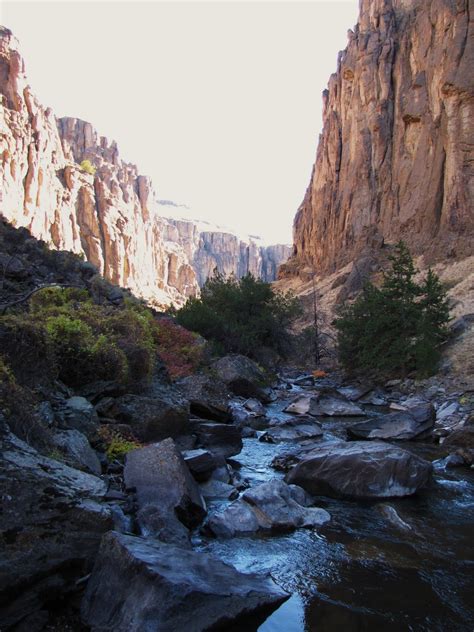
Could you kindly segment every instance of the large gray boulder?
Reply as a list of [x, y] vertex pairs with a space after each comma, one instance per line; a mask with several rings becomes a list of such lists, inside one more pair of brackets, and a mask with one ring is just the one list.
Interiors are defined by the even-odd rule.
[[230, 537], [241, 535], [248, 535], [258, 532], [287, 531], [302, 527], [311, 527], [320, 526], [330, 519], [329, 513], [322, 509], [308, 507], [311, 500], [302, 488], [293, 485], [289, 485], [279, 480], [273, 480], [245, 491], [241, 498], [237, 500], [221, 512], [213, 514], [208, 520], [207, 526], [215, 536]]
[[347, 429], [349, 436], [358, 439], [368, 439], [411, 440], [428, 431], [434, 427], [435, 413], [433, 406], [430, 404], [420, 404], [419, 406], [403, 411], [392, 413], [371, 419], [365, 422], [355, 424]]
[[285, 479], [289, 483], [299, 485], [311, 494], [355, 498], [379, 498], [405, 496], [413, 494], [428, 483], [431, 477], [432, 467], [430, 463], [403, 449], [381, 442], [358, 442], [340, 442], [323, 444], [306, 453], [301, 461], [290, 470]]
[[241, 432], [239, 428], [233, 425], [208, 422], [193, 422], [193, 430], [197, 436], [199, 444], [209, 451], [215, 458], [220, 460], [234, 456], [240, 453], [243, 446]]
[[322, 436], [323, 432], [320, 425], [314, 421], [304, 423], [296, 423], [280, 424], [272, 427], [260, 435], [259, 440], [264, 442], [271, 443], [290, 442], [308, 440], [318, 438]]
[[299, 396], [285, 408], [285, 412], [293, 414], [319, 416], [363, 416], [364, 412], [359, 406], [345, 398], [344, 396], [336, 393], [321, 391], [312, 395], [308, 394], [304, 394]]
[[191, 413], [200, 417], [225, 422], [230, 421], [229, 401], [229, 395], [226, 385], [220, 380], [215, 377], [203, 374], [201, 375], [193, 375], [182, 379], [177, 382], [177, 387], [184, 397], [189, 401]]
[[262, 621], [280, 604], [289, 597], [268, 575], [243, 574], [231, 566], [204, 553], [183, 549], [167, 544], [124, 535], [112, 532], [104, 537], [97, 560], [82, 603], [82, 616], [93, 632], [179, 632], [201, 632], [205, 630], [224, 630], [233, 623], [238, 627], [239, 616], [253, 614], [262, 616]]
[[[159, 537], [161, 526], [166, 523], [168, 518], [173, 521], [177, 517], [187, 528], [192, 528], [198, 525], [206, 514], [206, 505], [198, 487], [175, 444], [173, 439], [169, 438], [158, 443], [134, 450], [127, 454], [124, 470], [124, 478], [127, 489], [135, 488], [140, 509], [149, 508], [141, 515], [149, 517], [155, 513], [154, 522], [146, 521], [141, 523], [142, 531], [148, 535], [153, 534], [153, 524], [159, 524], [160, 528], [155, 534]], [[153, 512], [150, 507], [154, 508]]]
[[102, 534], [114, 527], [110, 508], [102, 504], [106, 491], [106, 484], [98, 477], [72, 468], [56, 460], [44, 457], [28, 445], [4, 429], [0, 437], [0, 477], [1, 499], [0, 524], [0, 618], [2, 630], [24, 625], [32, 632], [41, 628], [47, 619], [46, 609], [49, 601], [57, 601], [61, 595], [73, 589], [75, 581], [88, 572], [96, 555]]
[[255, 362], [244, 356], [240, 355], [230, 355], [221, 358], [212, 364], [211, 368], [216, 373], [218, 377], [234, 394], [249, 398], [256, 398], [264, 403], [269, 401], [269, 394], [266, 388], [267, 384], [266, 376], [263, 371]]
[[109, 410], [108, 415], [130, 426], [138, 439], [145, 442], [159, 441], [168, 437], [175, 438], [189, 431], [189, 404], [183, 397], [171, 388], [161, 390], [160, 396], [148, 396], [128, 394], [116, 399], [113, 408]]

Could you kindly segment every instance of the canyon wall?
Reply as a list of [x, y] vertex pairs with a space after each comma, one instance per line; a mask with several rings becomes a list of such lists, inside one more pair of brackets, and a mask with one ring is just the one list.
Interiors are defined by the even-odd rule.
[[292, 259], [281, 268], [281, 277], [299, 275], [312, 270], [324, 276], [355, 260], [403, 237], [415, 255], [424, 255], [425, 264], [448, 259], [457, 260], [474, 253], [474, 1], [464, 0], [361, 0], [359, 23], [349, 34], [348, 47], [339, 54], [337, 69], [323, 94], [323, 127], [311, 180], [294, 222], [294, 247]]
[[[58, 248], [83, 254], [108, 279], [159, 305], [183, 302], [185, 298], [199, 292], [194, 272], [179, 247], [167, 252], [162, 235], [162, 223], [157, 214], [150, 179], [139, 174], [136, 166], [121, 160], [116, 144], [99, 135], [89, 123], [73, 118], [56, 119], [50, 108], [42, 107], [27, 84], [24, 62], [20, 54], [17, 41], [8, 29], [0, 28], [0, 211], [14, 226], [26, 226], [33, 235]], [[85, 159], [90, 162], [95, 173], [89, 173], [80, 165]]]
[[270, 283], [276, 279], [279, 266], [287, 260], [291, 253], [291, 247], [281, 244], [266, 246], [262, 245], [259, 239], [250, 237], [245, 240], [231, 233], [201, 222], [195, 222], [187, 220], [167, 218], [168, 224], [165, 235], [168, 242], [177, 243], [182, 247], [195, 271], [199, 285], [202, 286], [208, 278], [212, 276], [215, 269], [226, 276], [232, 274], [239, 278], [249, 273]]

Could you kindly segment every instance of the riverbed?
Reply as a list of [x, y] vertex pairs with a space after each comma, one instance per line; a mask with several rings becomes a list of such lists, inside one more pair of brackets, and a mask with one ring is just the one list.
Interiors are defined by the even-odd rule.
[[[474, 584], [473, 536], [474, 514], [474, 473], [467, 468], [434, 471], [433, 483], [413, 497], [370, 502], [315, 497], [315, 504], [331, 513], [331, 523], [317, 529], [299, 529], [292, 533], [225, 539], [208, 538], [199, 533], [194, 535], [194, 546], [232, 564], [242, 571], [268, 572], [292, 596], [261, 625], [249, 623], [245, 630], [264, 632], [401, 631], [408, 630], [432, 632], [473, 631]], [[253, 486], [284, 475], [270, 466], [274, 457], [288, 450], [291, 444], [262, 442], [256, 437], [244, 439], [243, 451], [234, 458], [234, 467], [238, 467], [241, 477]], [[328, 442], [346, 438], [346, 427], [359, 420], [343, 418], [321, 420], [324, 433], [321, 441]], [[401, 446], [431, 460], [439, 459], [443, 451], [431, 442], [402, 442]], [[295, 397], [295, 389], [267, 407], [267, 415], [284, 417], [283, 408]], [[221, 509], [231, 501], [219, 500], [210, 503], [209, 510]], [[368, 406], [365, 412], [369, 415], [382, 414], [383, 410]]]

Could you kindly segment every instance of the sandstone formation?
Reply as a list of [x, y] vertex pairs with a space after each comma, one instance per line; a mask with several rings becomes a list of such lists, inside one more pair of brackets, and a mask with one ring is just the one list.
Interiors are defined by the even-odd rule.
[[[9, 30], [0, 28], [0, 184], [0, 212], [15, 225], [27, 227], [33, 235], [58, 248], [84, 254], [111, 282], [130, 288], [136, 294], [160, 304], [178, 303], [198, 291], [194, 272], [179, 250], [166, 251], [162, 237], [163, 227], [157, 213], [150, 179], [139, 174], [136, 166], [121, 160], [116, 143], [99, 136], [90, 123], [72, 118], [56, 119], [51, 109], [40, 104], [28, 86], [24, 62], [18, 49], [18, 43]], [[95, 174], [80, 166], [84, 160], [89, 161]]]
[[287, 260], [291, 253], [291, 246], [281, 244], [266, 246], [262, 245], [259, 238], [250, 236], [245, 241], [236, 235], [213, 226], [182, 219], [166, 218], [165, 236], [166, 242], [176, 243], [183, 248], [196, 273], [198, 284], [202, 287], [207, 279], [213, 275], [215, 269], [225, 275], [233, 274], [239, 278], [249, 273], [270, 283], [276, 279], [279, 266]]
[[353, 32], [349, 31], [349, 46], [339, 55], [337, 69], [324, 93], [323, 127], [311, 180], [294, 222], [294, 255], [282, 269], [281, 276], [300, 275], [305, 268], [327, 275], [372, 250], [376, 252], [382, 245], [404, 238], [415, 255], [425, 255], [425, 261], [459, 259], [473, 253], [474, 139], [474, 58], [472, 8], [470, 0], [445, 1], [441, 0], [362, 0], [359, 21]]

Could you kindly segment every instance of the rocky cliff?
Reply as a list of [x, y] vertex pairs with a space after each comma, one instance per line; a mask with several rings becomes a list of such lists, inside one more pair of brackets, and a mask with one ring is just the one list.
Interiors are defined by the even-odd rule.
[[168, 218], [165, 235], [168, 242], [179, 244], [185, 252], [196, 273], [198, 282], [201, 287], [216, 269], [223, 274], [228, 275], [233, 274], [239, 278], [250, 272], [255, 276], [270, 283], [276, 279], [279, 266], [287, 260], [291, 252], [291, 247], [281, 244], [267, 246], [263, 245], [258, 237], [250, 237], [245, 240], [240, 238], [236, 235], [205, 223], [178, 219]]
[[294, 254], [288, 265], [282, 267], [282, 276], [300, 274], [306, 267], [324, 275], [339, 269], [368, 250], [377, 251], [383, 244], [405, 239], [415, 255], [424, 255], [425, 263], [450, 258], [460, 259], [473, 253], [474, 207], [474, 5], [472, 0], [361, 0], [359, 21], [354, 31], [349, 31], [349, 43], [338, 59], [337, 70], [323, 94], [324, 109], [323, 126], [310, 184], [294, 221]]

